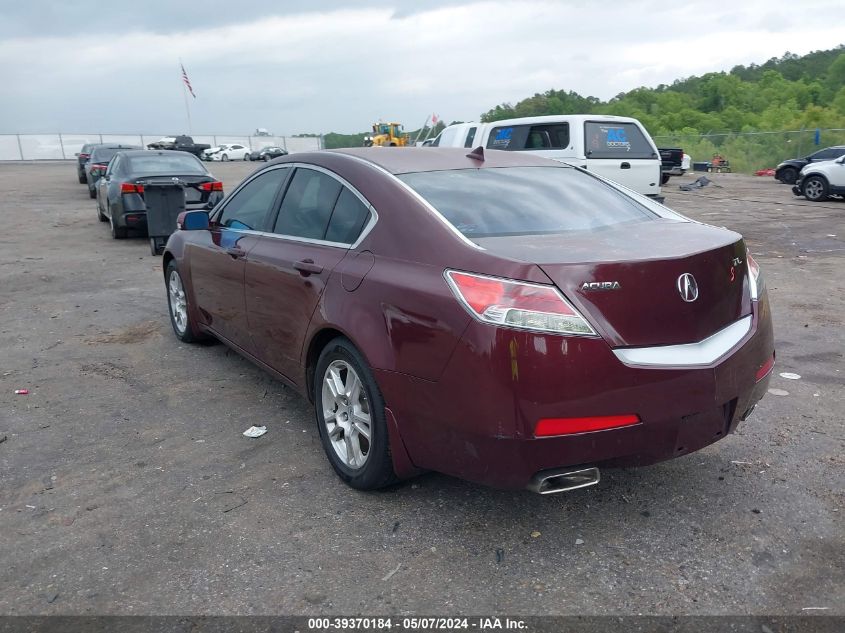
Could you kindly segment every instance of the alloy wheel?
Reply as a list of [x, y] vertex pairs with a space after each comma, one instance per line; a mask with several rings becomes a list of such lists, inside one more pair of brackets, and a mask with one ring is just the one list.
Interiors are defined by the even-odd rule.
[[363, 382], [350, 364], [343, 360], [335, 360], [326, 369], [323, 376], [322, 397], [323, 419], [331, 445], [339, 459], [349, 468], [357, 470], [365, 465], [370, 453], [372, 426], [369, 404]]
[[804, 188], [805, 190], [805, 196], [809, 199], [816, 200], [823, 196], [824, 192], [824, 184], [819, 179], [815, 178], [807, 181]]
[[169, 277], [168, 290], [170, 302], [170, 308], [175, 328], [179, 334], [184, 334], [187, 328], [187, 304], [186, 297], [180, 275], [177, 270], [172, 270]]

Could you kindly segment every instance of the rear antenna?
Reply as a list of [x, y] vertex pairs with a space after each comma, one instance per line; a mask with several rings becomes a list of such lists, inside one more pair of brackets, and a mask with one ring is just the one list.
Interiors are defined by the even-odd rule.
[[483, 162], [484, 162], [485, 158], [484, 153], [483, 146], [479, 146], [471, 152], [466, 155], [469, 158]]

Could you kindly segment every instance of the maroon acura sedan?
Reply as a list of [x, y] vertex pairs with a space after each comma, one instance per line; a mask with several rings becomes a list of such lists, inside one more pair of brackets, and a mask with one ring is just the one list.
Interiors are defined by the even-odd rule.
[[650, 464], [697, 450], [730, 434], [764, 395], [774, 363], [773, 333], [767, 295], [760, 272], [738, 233], [701, 224], [581, 170], [525, 153], [437, 148], [395, 150], [372, 148], [300, 154], [276, 159], [254, 173], [209, 214], [193, 210], [180, 216], [180, 229], [169, 240], [163, 261], [172, 324], [177, 337], [188, 343], [211, 334], [313, 401], [324, 450], [338, 475], [354, 488], [373, 489], [427, 469], [495, 486], [549, 493], [595, 484], [601, 467]]

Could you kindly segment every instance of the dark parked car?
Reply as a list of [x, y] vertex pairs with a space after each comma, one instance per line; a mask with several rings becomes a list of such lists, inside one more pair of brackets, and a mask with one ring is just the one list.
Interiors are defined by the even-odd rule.
[[92, 149], [101, 144], [99, 143], [85, 143], [82, 147], [79, 153], [75, 154], [77, 161], [77, 171], [78, 179], [80, 184], [86, 184], [87, 181], [85, 169], [85, 165], [89, 158]]
[[96, 183], [106, 172], [109, 162], [118, 151], [130, 149], [142, 149], [138, 146], [130, 145], [116, 145], [102, 144], [96, 146], [92, 149], [88, 160], [85, 164], [85, 172], [90, 198], [96, 198]]
[[147, 148], [152, 149], [174, 150], [187, 152], [195, 155], [201, 158], [204, 151], [210, 149], [210, 144], [196, 144], [191, 136], [183, 135], [175, 135], [177, 136], [164, 137], [152, 143], [147, 144]]
[[249, 161], [268, 161], [279, 157], [288, 155], [288, 152], [283, 148], [275, 146], [265, 147], [254, 151], [249, 154]]
[[97, 215], [102, 222], [110, 222], [112, 236], [116, 239], [126, 238], [129, 228], [146, 231], [146, 205], [144, 199], [144, 186], [162, 181], [183, 183], [185, 188], [186, 210], [210, 209], [223, 198], [223, 184], [215, 179], [196, 156], [185, 152], [165, 150], [132, 150], [119, 152], [111, 159], [104, 177], [97, 182]]
[[804, 158], [788, 159], [780, 163], [776, 168], [774, 177], [781, 182], [787, 184], [792, 184], [796, 183], [799, 174], [804, 167], [811, 163], [823, 161], [834, 160], [845, 155], [845, 146], [832, 146], [816, 152]]
[[365, 148], [300, 154], [272, 161], [245, 180], [213, 213], [185, 212], [167, 245], [163, 263], [172, 326], [177, 337], [187, 343], [212, 334], [314, 402], [321, 441], [335, 472], [353, 488], [372, 489], [426, 469], [493, 485], [551, 493], [597, 483], [598, 467], [647, 464], [693, 452], [732, 433], [766, 392], [774, 361], [772, 324], [765, 286], [740, 234], [698, 223], [577, 168], [526, 153], [439, 148], [395, 150]]

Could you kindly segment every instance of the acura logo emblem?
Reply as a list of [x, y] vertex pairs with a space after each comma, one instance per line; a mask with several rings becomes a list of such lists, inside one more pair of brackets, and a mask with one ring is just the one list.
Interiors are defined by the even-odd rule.
[[677, 281], [677, 287], [681, 297], [686, 302], [694, 302], [698, 297], [698, 288], [697, 283], [693, 275], [689, 273], [685, 273], [680, 275]]

